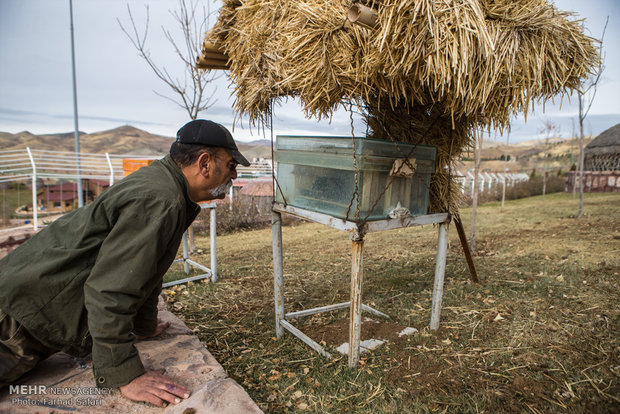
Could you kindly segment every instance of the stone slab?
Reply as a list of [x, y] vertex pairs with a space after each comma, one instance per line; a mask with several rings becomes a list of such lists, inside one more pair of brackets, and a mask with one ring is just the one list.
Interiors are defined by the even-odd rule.
[[185, 324], [166, 309], [161, 300], [159, 317], [172, 325], [161, 335], [153, 339], [140, 341], [136, 345], [146, 369], [158, 371], [191, 390], [191, 396], [178, 405], [165, 408], [159, 408], [147, 403], [134, 402], [123, 397], [117, 389], [100, 389], [95, 387], [92, 371], [92, 362], [89, 358], [80, 359], [61, 353], [57, 353], [39, 364], [34, 370], [14, 385], [27, 387], [19, 390], [6, 387], [0, 391], [0, 413], [29, 413], [56, 414], [68, 412], [89, 413], [137, 413], [141, 414], [158, 413], [223, 413], [263, 413], [243, 388], [227, 375], [223, 368]]

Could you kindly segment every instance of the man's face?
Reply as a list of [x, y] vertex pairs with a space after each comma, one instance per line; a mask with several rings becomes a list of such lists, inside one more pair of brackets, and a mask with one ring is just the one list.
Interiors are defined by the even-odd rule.
[[232, 180], [237, 179], [237, 171], [236, 173], [237, 162], [233, 160], [231, 155], [224, 149], [220, 149], [217, 153], [214, 159], [211, 160], [210, 179], [208, 181], [209, 186], [208, 190], [209, 194], [209, 199], [213, 199], [217, 198], [222, 199], [226, 196], [232, 185]]

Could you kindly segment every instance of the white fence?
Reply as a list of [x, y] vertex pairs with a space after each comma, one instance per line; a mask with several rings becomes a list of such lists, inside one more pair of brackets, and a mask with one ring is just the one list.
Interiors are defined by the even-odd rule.
[[238, 165], [236, 170], [239, 178], [254, 178], [266, 176], [271, 176], [272, 170], [271, 160], [265, 159], [252, 163], [250, 166], [246, 167]]
[[[520, 182], [524, 182], [529, 180], [529, 176], [524, 173], [491, 173], [485, 172], [479, 174], [478, 181], [479, 193], [485, 193], [500, 192], [505, 184], [506, 188], [511, 187]], [[458, 180], [461, 185], [461, 190], [463, 194], [468, 193], [473, 197], [474, 191], [474, 184], [475, 178], [472, 172], [468, 172], [464, 175], [460, 174]]]
[[29, 180], [37, 178], [77, 179], [78, 165], [78, 159], [80, 166], [80, 175], [82, 179], [91, 179], [108, 180], [112, 185], [115, 179], [124, 178], [122, 160], [127, 158], [136, 159], [153, 159], [153, 156], [99, 154], [81, 153], [79, 157], [73, 152], [66, 152], [42, 150], [32, 150], [28, 148], [24, 150], [4, 151], [0, 157], [0, 183], [12, 181]]
[[[0, 155], [0, 184], [21, 181], [31, 182], [32, 192], [32, 206], [38, 206], [37, 193], [37, 185], [40, 179], [48, 179], [78, 181], [78, 161], [79, 163], [79, 177], [83, 180], [101, 180], [106, 181], [111, 185], [117, 180], [122, 179], [125, 175], [123, 164], [123, 159], [142, 160], [148, 160], [162, 157], [127, 154], [123, 155], [83, 153], [68, 152], [44, 150], [34, 150], [28, 149], [22, 150], [3, 151]], [[271, 175], [271, 160], [261, 160], [248, 167], [238, 166], [237, 170], [239, 178], [252, 178]], [[37, 208], [33, 208], [33, 229], [38, 230], [38, 213]]]
[[124, 155], [80, 153], [79, 157], [75, 152], [67, 152], [43, 150], [32, 150], [28, 148], [24, 150], [3, 151], [0, 157], [0, 183], [20, 181], [32, 181], [33, 229], [38, 230], [38, 209], [33, 206], [38, 206], [37, 195], [37, 184], [39, 179], [78, 180], [78, 164], [79, 166], [79, 177], [83, 180], [87, 179], [106, 180], [111, 186], [116, 179], [120, 179], [124, 177], [122, 162], [124, 158], [139, 159], [152, 159], [152, 156]]

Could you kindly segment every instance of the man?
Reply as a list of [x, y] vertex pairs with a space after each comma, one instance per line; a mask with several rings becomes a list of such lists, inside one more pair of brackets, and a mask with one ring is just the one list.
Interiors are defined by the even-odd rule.
[[124, 397], [163, 406], [189, 396], [189, 390], [158, 373], [145, 371], [134, 344], [137, 337], [155, 336], [168, 327], [157, 320], [157, 304], [163, 276], [175, 258], [183, 234], [201, 210], [196, 202], [224, 197], [236, 176], [236, 164], [251, 165], [239, 152], [229, 131], [221, 125], [207, 120], [195, 120], [181, 127], [167, 156], [132, 174], [108, 189], [92, 203], [63, 216], [0, 261], [0, 387], [10, 384], [35, 366], [37, 362], [59, 350], [78, 357], [92, 353], [94, 377], [98, 386], [110, 388], [119, 387]]

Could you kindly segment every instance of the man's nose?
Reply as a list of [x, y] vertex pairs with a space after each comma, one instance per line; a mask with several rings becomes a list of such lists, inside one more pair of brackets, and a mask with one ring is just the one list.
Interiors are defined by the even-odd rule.
[[237, 178], [237, 174], [236, 167], [232, 169], [232, 179], [236, 179]]

